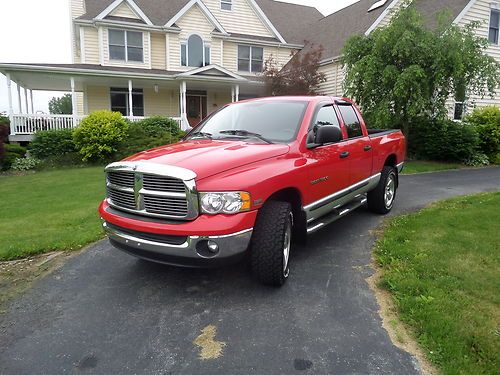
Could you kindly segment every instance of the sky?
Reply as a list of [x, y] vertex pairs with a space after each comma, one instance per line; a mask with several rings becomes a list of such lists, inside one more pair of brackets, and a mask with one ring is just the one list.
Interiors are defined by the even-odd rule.
[[[18, 0], [14, 1], [0, 0], [0, 14], [4, 16], [0, 22], [0, 62], [5, 63], [71, 63], [71, 53], [70, 22], [68, 0]], [[281, 0], [292, 3], [314, 6], [325, 15], [330, 14], [357, 1], [358, 0]], [[34, 110], [48, 113], [48, 101], [54, 96], [59, 96], [64, 93], [33, 91]], [[0, 73], [0, 113], [8, 111], [8, 103], [6, 78]], [[16, 84], [12, 84], [12, 92], [14, 112], [19, 113]], [[21, 100], [24, 104], [23, 90], [21, 91]]]

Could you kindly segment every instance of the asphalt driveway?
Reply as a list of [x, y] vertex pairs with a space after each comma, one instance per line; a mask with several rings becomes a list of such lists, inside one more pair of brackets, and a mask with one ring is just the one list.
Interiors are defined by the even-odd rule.
[[[317, 374], [408, 374], [419, 373], [418, 365], [412, 356], [395, 347], [382, 327], [376, 301], [365, 280], [374, 271], [369, 267], [374, 238], [371, 232], [383, 219], [362, 208], [354, 213], [312, 236], [307, 246], [296, 247], [292, 258], [290, 279], [282, 289], [266, 288], [251, 280], [244, 264], [217, 270], [194, 270], [173, 268], [139, 261], [110, 247], [106, 241], [99, 242], [52, 274], [39, 281], [31, 290], [10, 305], [7, 312], [0, 315], [0, 374], [267, 374], [312, 373]], [[401, 177], [394, 214], [420, 208], [433, 201], [457, 195], [500, 189], [500, 167], [487, 169], [454, 171]], [[200, 347], [192, 343], [206, 326], [214, 326], [217, 331], [214, 340], [223, 346], [223, 355], [216, 359], [199, 359]]]

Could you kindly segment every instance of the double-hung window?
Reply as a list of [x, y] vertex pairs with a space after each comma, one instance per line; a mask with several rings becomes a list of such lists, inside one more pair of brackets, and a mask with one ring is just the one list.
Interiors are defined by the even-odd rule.
[[499, 45], [499, 41], [500, 19], [500, 9], [492, 9], [491, 11], [489, 29], [489, 34], [488, 38], [490, 43]]
[[187, 42], [181, 43], [181, 66], [200, 67], [210, 65], [210, 46], [204, 43], [203, 39], [199, 35], [193, 34], [188, 38]]
[[143, 62], [143, 36], [142, 32], [128, 31], [125, 30], [109, 29], [108, 33], [109, 47], [109, 55], [111, 60], [116, 60], [136, 62]]
[[247, 72], [251, 72], [255, 73], [262, 72], [263, 68], [263, 48], [261, 47], [248, 46], [244, 45], [238, 45], [238, 71]]
[[[111, 88], [110, 93], [111, 111], [116, 112], [120, 112], [124, 116], [130, 116], [129, 95], [128, 88]], [[144, 106], [143, 89], [132, 89], [132, 104], [133, 112], [134, 116], [144, 116]]]
[[220, 2], [220, 6], [221, 10], [231, 11], [232, 9], [232, 0], [221, 0]]

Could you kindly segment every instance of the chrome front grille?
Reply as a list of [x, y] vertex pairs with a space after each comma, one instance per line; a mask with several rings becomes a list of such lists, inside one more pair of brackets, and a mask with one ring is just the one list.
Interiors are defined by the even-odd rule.
[[110, 164], [106, 168], [106, 174], [107, 200], [110, 205], [118, 209], [146, 216], [184, 220], [194, 219], [198, 214], [198, 199], [194, 180], [195, 174], [191, 171], [176, 167], [145, 163], [122, 162]]
[[169, 177], [158, 176], [150, 175], [143, 175], [143, 185], [144, 189], [155, 191], [168, 191], [184, 193], [185, 189], [185, 186], [182, 180], [177, 179]]

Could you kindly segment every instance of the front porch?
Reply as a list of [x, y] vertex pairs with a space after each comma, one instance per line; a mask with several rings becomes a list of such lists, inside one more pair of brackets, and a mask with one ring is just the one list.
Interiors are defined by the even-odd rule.
[[[97, 110], [111, 110], [121, 112], [129, 121], [139, 121], [147, 117], [158, 115], [173, 118], [182, 130], [187, 130], [213, 111], [230, 102], [262, 95], [262, 84], [257, 81], [251, 81], [215, 65], [194, 69], [188, 72], [171, 72], [141, 69], [132, 69], [84, 65], [34, 65], [0, 64], [0, 70], [7, 78], [8, 113], [10, 120], [10, 140], [17, 142], [30, 142], [37, 131], [74, 128], [78, 126], [86, 115]], [[58, 115], [33, 112], [33, 94], [34, 90], [53, 91], [66, 91], [71, 93], [73, 113], [68, 115]], [[18, 84], [17, 97], [19, 113], [14, 113], [13, 107], [12, 82]]]

